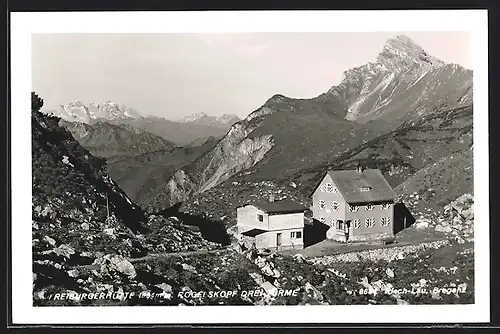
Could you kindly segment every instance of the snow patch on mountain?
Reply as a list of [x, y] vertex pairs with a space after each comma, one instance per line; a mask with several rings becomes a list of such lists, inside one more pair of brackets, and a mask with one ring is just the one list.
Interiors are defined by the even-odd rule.
[[142, 119], [143, 117], [135, 110], [124, 105], [121, 105], [111, 101], [107, 101], [99, 104], [93, 102], [86, 105], [80, 101], [76, 101], [60, 106], [60, 109], [48, 111], [46, 113], [60, 118], [70, 122], [77, 122], [89, 124], [97, 120], [107, 120], [132, 119]]

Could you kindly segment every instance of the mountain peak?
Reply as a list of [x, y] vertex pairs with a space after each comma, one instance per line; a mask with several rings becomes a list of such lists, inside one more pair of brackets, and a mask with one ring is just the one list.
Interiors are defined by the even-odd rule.
[[203, 112], [199, 112], [185, 117], [178, 122], [185, 123], [192, 123], [204, 125], [215, 126], [221, 126], [226, 127], [231, 125], [235, 123], [240, 120], [236, 115], [224, 114], [218, 117], [214, 116], [210, 116]]
[[137, 119], [141, 119], [142, 117], [136, 110], [127, 107], [123, 105], [119, 105], [115, 102], [107, 101], [100, 104], [92, 102], [87, 104], [85, 104], [80, 101], [72, 102], [60, 106], [59, 110], [51, 110], [50, 114], [71, 122], [80, 122], [89, 124], [98, 119], [111, 120], [124, 119], [128, 118]]
[[395, 37], [388, 39], [377, 58], [377, 62], [381, 64], [388, 69], [393, 70], [402, 70], [412, 66], [431, 66], [431, 67], [444, 65], [444, 62], [430, 55], [419, 45], [405, 35], [399, 35]]

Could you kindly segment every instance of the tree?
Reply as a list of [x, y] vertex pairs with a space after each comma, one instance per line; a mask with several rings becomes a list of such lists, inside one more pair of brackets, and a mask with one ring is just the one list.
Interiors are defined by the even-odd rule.
[[36, 112], [40, 110], [42, 108], [43, 104], [43, 99], [40, 98], [35, 92], [31, 92], [32, 111]]

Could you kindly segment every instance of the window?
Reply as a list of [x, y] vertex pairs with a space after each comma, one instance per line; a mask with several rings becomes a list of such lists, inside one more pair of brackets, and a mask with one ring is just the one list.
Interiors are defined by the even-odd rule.
[[325, 223], [326, 220], [325, 217], [320, 217], [319, 220], [320, 222]]
[[259, 214], [257, 215], [258, 221], [263, 222], [263, 215], [261, 214]]
[[344, 224], [343, 221], [338, 220], [337, 223], [337, 224], [336, 228], [338, 229], [342, 229], [344, 228]]
[[369, 211], [369, 210], [373, 210], [374, 208], [373, 204], [367, 204], [365, 208]]
[[366, 218], [365, 221], [365, 227], [370, 228], [374, 226], [375, 224], [375, 219], [373, 218]]
[[354, 219], [353, 221], [353, 225], [354, 229], [358, 229], [360, 226], [360, 220], [358, 219]]
[[371, 189], [371, 187], [367, 187], [369, 186], [365, 187], [361, 187], [360, 190], [362, 192], [370, 191]]
[[325, 192], [325, 186], [326, 185], [322, 184], [319, 189], [320, 189], [320, 192]]
[[334, 227], [336, 223], [336, 219], [334, 218], [330, 218], [330, 221], [329, 226]]
[[382, 209], [389, 209], [390, 207], [390, 203], [386, 203], [382, 204]]
[[333, 191], [333, 185], [331, 183], [327, 183], [323, 186], [325, 187], [325, 191], [329, 193], [332, 193]]
[[334, 211], [338, 211], [339, 209], [339, 203], [335, 201], [333, 201], [332, 204], [332, 210]]
[[300, 239], [301, 237], [301, 231], [293, 231], [295, 232], [291, 232], [291, 238], [294, 239], [294, 238], [296, 239]]
[[358, 211], [359, 207], [355, 205], [349, 205], [349, 210], [350, 212], [354, 212]]
[[385, 217], [381, 218], [381, 226], [383, 226], [384, 227], [389, 225], [391, 220], [390, 217]]
[[323, 200], [319, 200], [318, 203], [318, 205], [320, 209], [324, 209], [325, 207], [325, 201]]

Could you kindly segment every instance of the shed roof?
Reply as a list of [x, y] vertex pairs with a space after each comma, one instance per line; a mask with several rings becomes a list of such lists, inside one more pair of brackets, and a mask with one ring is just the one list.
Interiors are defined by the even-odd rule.
[[[328, 171], [327, 173], [332, 179], [341, 194], [348, 203], [365, 203], [381, 201], [391, 201], [395, 200], [397, 196], [382, 174], [378, 169], [366, 169], [361, 172], [354, 170], [348, 170]], [[369, 191], [361, 191], [365, 187], [369, 187]]]
[[296, 213], [303, 212], [309, 209], [300, 204], [289, 199], [285, 199], [283, 200], [279, 200], [271, 202], [272, 201], [266, 201], [262, 200], [254, 203], [248, 203], [248, 205], [252, 205], [256, 207], [269, 214], [275, 214]]
[[250, 230], [240, 233], [246, 236], [253, 237], [254, 237], [263, 233], [268, 232], [265, 230], [255, 228]]

